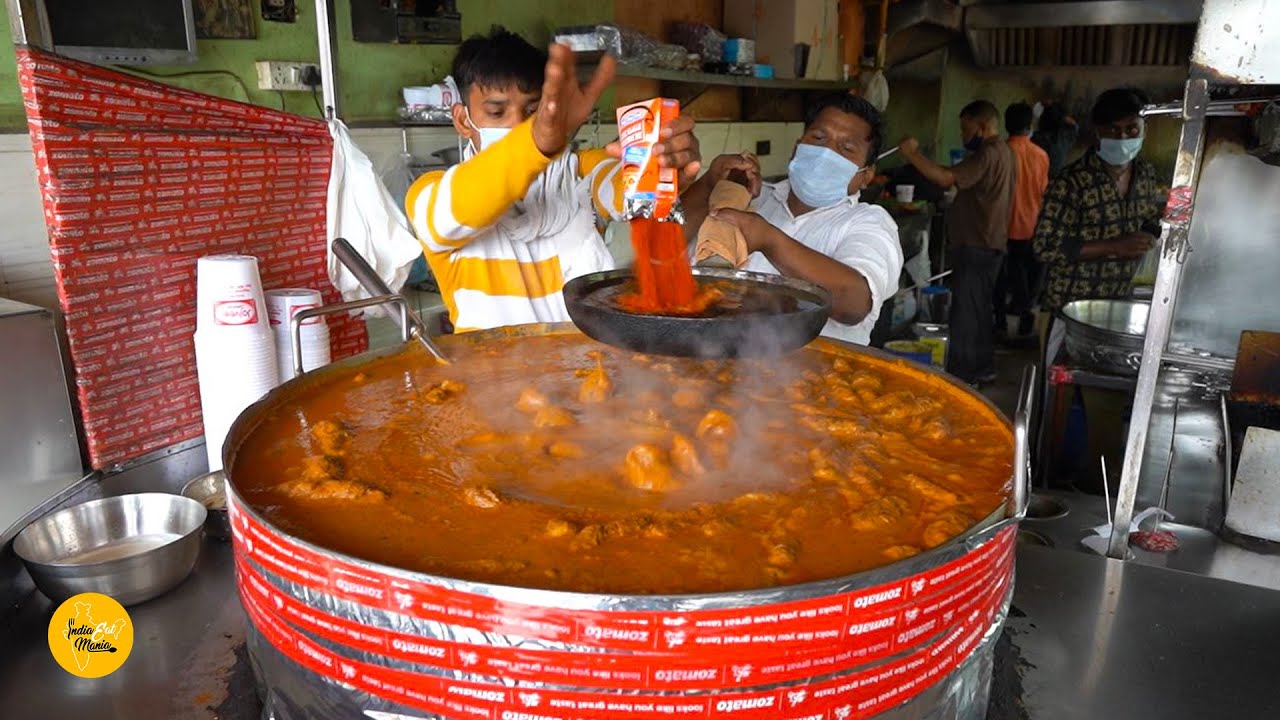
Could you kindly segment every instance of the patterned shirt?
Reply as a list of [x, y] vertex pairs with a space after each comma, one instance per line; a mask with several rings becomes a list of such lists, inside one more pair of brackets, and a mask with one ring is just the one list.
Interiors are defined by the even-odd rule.
[[1154, 168], [1142, 159], [1135, 160], [1128, 197], [1121, 197], [1113, 179], [1095, 152], [1089, 152], [1051, 182], [1045, 197], [1034, 240], [1036, 254], [1047, 270], [1045, 309], [1057, 310], [1072, 300], [1091, 298], [1121, 298], [1131, 295], [1132, 278], [1141, 259], [1102, 258], [1082, 261], [1079, 256], [1083, 244], [1112, 241], [1132, 232], [1144, 231], [1159, 237], [1159, 224], [1165, 200], [1158, 190]]

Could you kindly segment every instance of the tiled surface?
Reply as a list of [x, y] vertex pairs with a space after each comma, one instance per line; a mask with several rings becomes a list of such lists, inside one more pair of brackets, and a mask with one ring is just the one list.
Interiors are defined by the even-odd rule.
[[1001, 410], [1008, 417], [1012, 419], [1016, 409], [1019, 390], [1024, 370], [1027, 365], [1038, 362], [1038, 345], [1024, 348], [1013, 348], [997, 346], [995, 357], [997, 380], [981, 388], [980, 392]]

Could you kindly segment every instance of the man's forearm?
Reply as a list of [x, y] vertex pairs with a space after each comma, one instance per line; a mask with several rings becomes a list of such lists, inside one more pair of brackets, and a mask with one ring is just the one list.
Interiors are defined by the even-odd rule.
[[1103, 260], [1112, 258], [1129, 259], [1140, 257], [1143, 253], [1137, 252], [1122, 240], [1104, 241], [1082, 243], [1076, 259], [1089, 261], [1096, 260]]
[[1097, 242], [1085, 243], [1081, 245], [1077, 258], [1080, 260], [1099, 260], [1114, 257], [1118, 254], [1115, 243], [1109, 242]]
[[868, 281], [860, 272], [836, 260], [811, 249], [775, 228], [769, 243], [762, 251], [765, 256], [783, 275], [803, 279], [826, 288], [832, 295], [832, 319], [845, 324], [856, 324], [865, 319], [872, 309], [872, 295]]
[[955, 185], [955, 178], [951, 170], [936, 163], [920, 152], [917, 151], [903, 155], [928, 181], [946, 190]]
[[709, 172], [690, 185], [680, 197], [680, 202], [684, 212], [684, 231], [687, 242], [691, 243], [695, 242], [701, 226], [709, 215], [710, 209], [710, 199], [714, 183], [710, 182]]

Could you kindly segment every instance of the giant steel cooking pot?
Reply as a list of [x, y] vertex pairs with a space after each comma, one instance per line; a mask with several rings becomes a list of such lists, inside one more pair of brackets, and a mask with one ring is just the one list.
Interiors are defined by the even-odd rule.
[[[237, 585], [250, 621], [248, 649], [270, 713], [278, 720], [324, 717], [496, 718], [536, 720], [665, 716], [772, 718], [786, 717], [983, 718], [995, 644], [1012, 592], [1014, 534], [1025, 507], [1027, 379], [1015, 426], [1014, 489], [1009, 503], [944, 545], [905, 560], [849, 576], [812, 583], [750, 591], [696, 595], [609, 595], [540, 590], [457, 580], [372, 563], [308, 543], [274, 525], [242, 500], [233, 471], [238, 450], [269, 413], [312, 391], [331, 374], [403, 349], [393, 348], [358, 356], [289, 381], [249, 408], [235, 421], [224, 446], [228, 501], [237, 561]], [[508, 337], [576, 333], [565, 324], [507, 328], [445, 338], [444, 347]], [[890, 357], [877, 351], [819, 339], [824, 351]]]
[[1121, 299], [1088, 299], [1070, 302], [1060, 310], [1060, 316], [1066, 324], [1065, 344], [1071, 358], [1082, 365], [1101, 372], [1125, 376], [1137, 376], [1140, 367], [1150, 306], [1148, 301]]

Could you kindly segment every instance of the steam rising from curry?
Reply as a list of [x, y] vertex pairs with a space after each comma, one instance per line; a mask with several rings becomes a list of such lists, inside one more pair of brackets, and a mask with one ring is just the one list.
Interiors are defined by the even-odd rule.
[[270, 520], [299, 538], [377, 563], [445, 576], [518, 586], [591, 592], [655, 594], [731, 591], [837, 577], [906, 558], [961, 534], [1004, 502], [1011, 473], [1012, 439], [1007, 426], [987, 404], [905, 364], [816, 344], [781, 359], [704, 361], [631, 354], [571, 334], [454, 344], [451, 366], [432, 364], [416, 348], [331, 375], [315, 388], [270, 410], [237, 450], [231, 475], [240, 494]]

